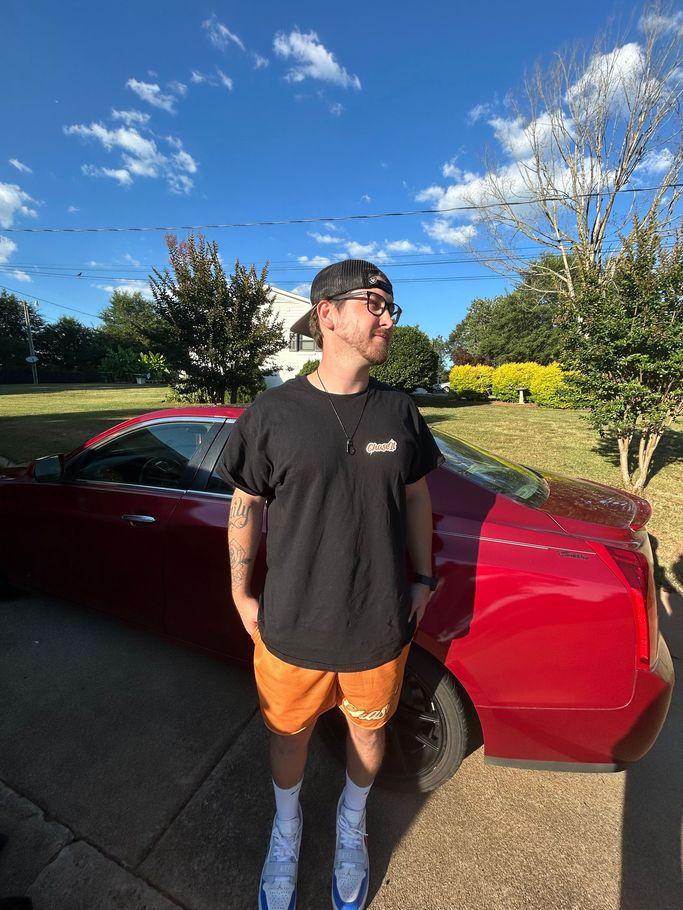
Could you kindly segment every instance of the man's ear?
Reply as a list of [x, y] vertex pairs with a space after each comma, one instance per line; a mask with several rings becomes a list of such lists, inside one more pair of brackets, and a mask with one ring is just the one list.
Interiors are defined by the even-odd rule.
[[331, 312], [335, 308], [333, 303], [326, 299], [322, 299], [318, 304], [317, 309], [318, 317], [320, 325], [332, 331], [334, 330], [334, 323]]

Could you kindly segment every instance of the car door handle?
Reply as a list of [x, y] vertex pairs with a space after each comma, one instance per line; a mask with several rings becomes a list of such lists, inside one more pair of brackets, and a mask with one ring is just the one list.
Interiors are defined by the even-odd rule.
[[125, 514], [121, 516], [122, 520], [134, 523], [147, 524], [155, 523], [157, 518], [148, 515]]

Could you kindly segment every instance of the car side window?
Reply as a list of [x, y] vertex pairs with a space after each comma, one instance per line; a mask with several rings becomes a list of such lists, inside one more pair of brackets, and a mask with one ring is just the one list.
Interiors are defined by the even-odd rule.
[[222, 471], [223, 461], [222, 457], [224, 448], [227, 443], [227, 439], [217, 459], [216, 464], [208, 479], [206, 487], [206, 492], [218, 493], [227, 495], [231, 495], [234, 491], [234, 487], [225, 476]]
[[101, 446], [88, 451], [81, 456], [72, 471], [67, 471], [67, 479], [105, 483], [138, 485], [179, 489], [185, 469], [211, 428], [211, 422], [193, 421], [170, 421], [136, 428]]

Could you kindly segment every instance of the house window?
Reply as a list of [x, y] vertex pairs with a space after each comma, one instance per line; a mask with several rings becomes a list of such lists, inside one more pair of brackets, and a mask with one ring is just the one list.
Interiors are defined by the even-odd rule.
[[316, 344], [314, 340], [306, 336], [294, 333], [290, 333], [289, 346], [289, 350], [294, 352], [309, 351], [320, 352], [322, 349]]

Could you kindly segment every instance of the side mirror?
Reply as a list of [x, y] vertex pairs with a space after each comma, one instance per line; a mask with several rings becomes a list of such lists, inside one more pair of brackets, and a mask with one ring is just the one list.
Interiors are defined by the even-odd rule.
[[34, 462], [34, 477], [37, 482], [55, 482], [62, 479], [64, 468], [62, 455], [52, 455], [39, 458]]

